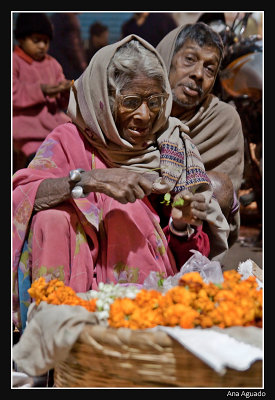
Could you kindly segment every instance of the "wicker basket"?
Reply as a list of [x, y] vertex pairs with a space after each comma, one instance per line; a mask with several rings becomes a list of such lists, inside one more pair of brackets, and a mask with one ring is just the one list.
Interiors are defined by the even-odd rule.
[[252, 364], [249, 370], [243, 372], [230, 369], [222, 377], [164, 332], [160, 331], [151, 332], [143, 331], [135, 331], [123, 328], [117, 329], [96, 325], [86, 325], [77, 341], [71, 350], [66, 360], [57, 364], [54, 371], [54, 383], [56, 387], [170, 387], [262, 387], [262, 361], [257, 361]]

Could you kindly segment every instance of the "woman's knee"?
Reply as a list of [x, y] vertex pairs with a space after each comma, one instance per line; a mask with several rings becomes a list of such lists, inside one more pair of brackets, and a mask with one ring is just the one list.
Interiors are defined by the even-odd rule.
[[70, 213], [67, 212], [69, 211], [53, 208], [52, 209], [44, 210], [38, 212], [33, 218], [33, 225], [37, 231], [37, 229], [45, 231], [49, 231], [57, 233], [64, 233], [69, 230], [69, 228], [71, 217]]

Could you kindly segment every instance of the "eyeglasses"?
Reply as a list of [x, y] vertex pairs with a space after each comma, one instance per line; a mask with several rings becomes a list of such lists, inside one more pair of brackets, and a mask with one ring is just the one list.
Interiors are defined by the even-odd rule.
[[118, 96], [119, 102], [122, 107], [128, 111], [133, 111], [139, 108], [144, 101], [146, 101], [148, 108], [153, 112], [158, 112], [163, 106], [167, 100], [170, 94], [164, 93], [161, 94], [158, 94], [152, 95], [148, 97], [144, 97], [140, 95], [137, 94], [133, 95], [122, 95]]

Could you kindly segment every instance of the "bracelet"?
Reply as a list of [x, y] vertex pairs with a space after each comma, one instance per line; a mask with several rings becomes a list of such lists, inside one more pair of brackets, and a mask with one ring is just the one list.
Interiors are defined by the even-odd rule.
[[[81, 173], [86, 171], [78, 167], [78, 169], [72, 170], [70, 171], [69, 176], [69, 180], [70, 182], [74, 182], [76, 183], [81, 180]], [[75, 185], [73, 189], [71, 190], [71, 194], [74, 199], [82, 198], [87, 196], [89, 194], [84, 194], [83, 189], [83, 187], [79, 185]]]
[[171, 232], [177, 236], [181, 236], [182, 237], [187, 236], [189, 238], [195, 231], [188, 223], [184, 231], [180, 231], [174, 228], [173, 221], [171, 217], [170, 216], [169, 223], [169, 228]]

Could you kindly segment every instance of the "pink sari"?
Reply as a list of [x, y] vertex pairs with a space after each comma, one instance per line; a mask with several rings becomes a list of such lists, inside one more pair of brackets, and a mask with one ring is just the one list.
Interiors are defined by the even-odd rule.
[[[159, 217], [147, 198], [123, 205], [111, 198], [100, 193], [90, 193], [87, 198], [71, 199], [62, 203], [57, 207], [34, 213], [33, 208], [37, 190], [42, 180], [49, 178], [57, 178], [69, 175], [70, 170], [79, 168], [88, 171], [94, 168], [120, 167], [143, 173], [153, 171], [155, 193], [178, 192], [187, 188], [193, 191], [200, 190], [211, 206], [212, 190], [198, 151], [188, 136], [184, 133], [186, 128], [178, 119], [169, 117], [172, 103], [172, 98], [167, 74], [163, 68], [166, 90], [170, 95], [168, 100], [152, 128], [156, 140], [144, 147], [135, 146], [121, 138], [111, 112], [107, 87], [107, 68], [113, 56], [119, 47], [134, 39], [138, 41], [156, 55], [162, 65], [162, 61], [152, 46], [137, 36], [131, 35], [118, 43], [106, 46], [97, 52], [84, 72], [71, 89], [68, 113], [73, 122], [61, 125], [49, 134], [38, 150], [35, 157], [28, 168], [18, 171], [14, 176], [13, 208], [14, 214], [13, 221], [14, 321], [18, 325], [20, 318], [25, 313], [31, 298], [23, 297], [33, 279], [44, 276], [48, 279], [59, 278], [78, 292], [84, 292], [90, 289], [96, 289], [99, 282], [141, 284], [151, 271], [157, 271], [164, 277], [173, 275], [192, 254], [188, 250], [195, 249], [208, 256], [210, 251], [208, 236], [201, 228], [189, 238], [176, 239], [168, 230], [162, 230]], [[221, 249], [226, 241], [226, 230], [221, 225], [222, 210], [214, 207], [212, 213], [208, 213], [213, 229], [223, 235]]]
[[[13, 260], [14, 275], [13, 279], [14, 291], [14, 319], [18, 324], [19, 318], [18, 285], [18, 267], [26, 279], [34, 280], [44, 275], [47, 279], [60, 278], [78, 292], [84, 292], [90, 289], [96, 289], [99, 282], [130, 283], [141, 284], [151, 271], [158, 271], [166, 277], [177, 272], [175, 260], [168, 246], [166, 238], [159, 224], [159, 218], [147, 198], [123, 205], [104, 194], [92, 193], [86, 198], [72, 199], [54, 208], [33, 214], [33, 207], [37, 189], [43, 179], [60, 177], [68, 175], [71, 169], [80, 168], [87, 170], [94, 168], [106, 168], [106, 166], [78, 130], [74, 124], [68, 123], [56, 128], [45, 140], [28, 168], [19, 171], [14, 175]], [[28, 245], [22, 250], [25, 241]]]

